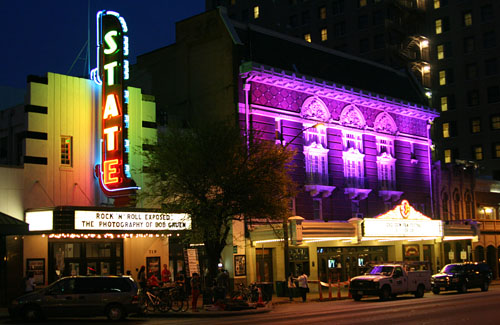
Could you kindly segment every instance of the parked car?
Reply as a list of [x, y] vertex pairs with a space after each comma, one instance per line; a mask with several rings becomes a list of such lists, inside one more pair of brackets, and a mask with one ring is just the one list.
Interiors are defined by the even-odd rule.
[[12, 318], [21, 318], [29, 321], [41, 319], [48, 317], [65, 317], [106, 316], [111, 320], [119, 320], [125, 318], [128, 314], [140, 312], [138, 300], [138, 287], [136, 283], [131, 277], [121, 276], [70, 276], [56, 281], [47, 287], [21, 296], [13, 300], [9, 307], [9, 313]]
[[443, 290], [456, 290], [459, 292], [464, 293], [471, 288], [479, 288], [483, 291], [487, 291], [491, 282], [492, 276], [492, 272], [487, 263], [454, 263], [444, 266], [440, 273], [433, 275], [431, 279], [431, 284], [433, 293], [436, 294]]
[[379, 296], [380, 300], [386, 300], [401, 294], [413, 293], [417, 298], [423, 297], [425, 292], [431, 290], [430, 281], [431, 274], [429, 270], [417, 270], [411, 267], [411, 265], [403, 263], [397, 264], [392, 263], [390, 264], [383, 264], [374, 266], [369, 272], [363, 275], [352, 278], [349, 285], [349, 290], [354, 300], [357, 301], [361, 300], [363, 296]]

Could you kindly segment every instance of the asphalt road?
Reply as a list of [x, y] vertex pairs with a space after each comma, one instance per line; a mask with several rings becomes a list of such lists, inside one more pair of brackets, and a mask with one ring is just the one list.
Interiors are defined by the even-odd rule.
[[[239, 316], [209, 317], [174, 317], [175, 313], [160, 317], [142, 318], [132, 317], [118, 324], [194, 324], [198, 325], [213, 324], [300, 324], [308, 325], [327, 324], [345, 325], [350, 324], [406, 324], [479, 324], [483, 325], [494, 324], [500, 324], [500, 286], [493, 287], [487, 292], [481, 292], [477, 289], [470, 290], [467, 294], [460, 294], [453, 292], [442, 293], [438, 296], [427, 292], [424, 297], [419, 299], [409, 295], [399, 297], [393, 300], [382, 302], [375, 298], [366, 298], [359, 302], [348, 300], [325, 302], [311, 302], [303, 303], [299, 302], [277, 305], [270, 313]], [[53, 319], [38, 324], [110, 324], [103, 318], [81, 319], [66, 319]], [[9, 320], [4, 320], [0, 323], [8, 324], [13, 322]]]

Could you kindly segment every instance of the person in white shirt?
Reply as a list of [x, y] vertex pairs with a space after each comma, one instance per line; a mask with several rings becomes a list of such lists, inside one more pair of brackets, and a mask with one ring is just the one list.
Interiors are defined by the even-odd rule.
[[36, 286], [34, 278], [34, 276], [33, 272], [29, 272], [27, 277], [25, 281], [25, 292], [31, 292], [35, 290], [35, 286]]
[[308, 277], [306, 273], [304, 271], [298, 278], [299, 285], [299, 289], [301, 293], [303, 303], [304, 301], [305, 303], [307, 294], [309, 288], [308, 287]]

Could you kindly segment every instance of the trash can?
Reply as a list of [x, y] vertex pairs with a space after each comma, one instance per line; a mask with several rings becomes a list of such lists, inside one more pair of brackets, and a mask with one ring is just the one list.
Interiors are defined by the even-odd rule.
[[286, 297], [288, 293], [286, 290], [287, 288], [287, 282], [285, 281], [276, 281], [276, 295], [279, 297]]
[[273, 284], [271, 283], [262, 283], [260, 285], [264, 301], [270, 301], [272, 300], [273, 290]]

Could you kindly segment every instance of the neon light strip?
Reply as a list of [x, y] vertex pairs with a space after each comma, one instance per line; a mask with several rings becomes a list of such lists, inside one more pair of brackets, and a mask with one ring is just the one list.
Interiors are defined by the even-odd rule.
[[[110, 192], [115, 192], [129, 190], [139, 190], [142, 189], [138, 186], [134, 187], [129, 187], [113, 189], [109, 189], [104, 183], [103, 177], [102, 164], [99, 164], [99, 177], [103, 188]], [[102, 138], [100, 141], [100, 149], [99, 149], [101, 157], [100, 156], [100, 161], [102, 161], [103, 154], [102, 151], [103, 144], [102, 144], [104, 140]]]
[[444, 238], [443, 236], [443, 241], [461, 240], [471, 240], [475, 238], [477, 236], [445, 236]]
[[281, 239], [270, 239], [268, 240], [264, 240], [254, 241], [254, 244], [268, 243], [273, 242], [280, 242], [285, 240]]

